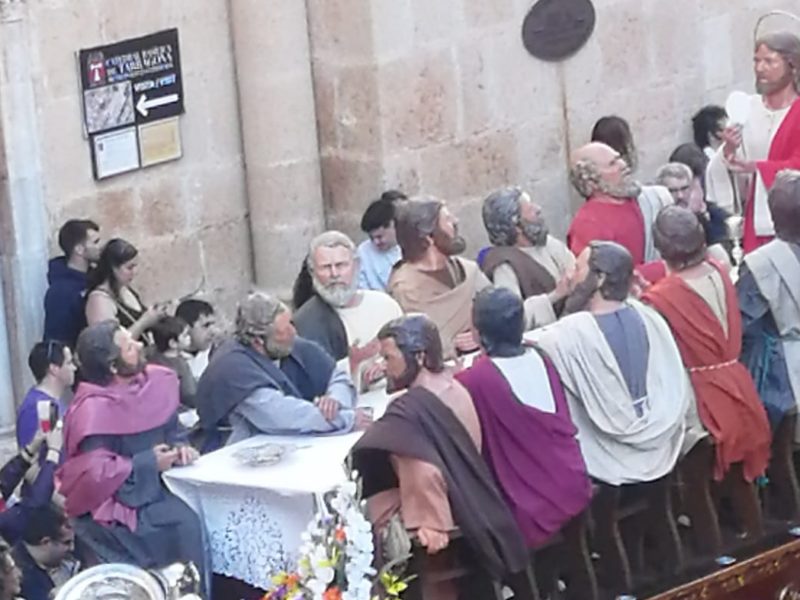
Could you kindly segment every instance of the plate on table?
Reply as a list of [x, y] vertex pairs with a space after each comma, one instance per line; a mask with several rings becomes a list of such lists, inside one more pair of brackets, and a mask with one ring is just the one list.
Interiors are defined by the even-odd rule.
[[233, 453], [233, 457], [246, 466], [267, 466], [279, 463], [284, 457], [297, 449], [297, 446], [290, 444], [266, 443], [264, 444], [242, 448]]

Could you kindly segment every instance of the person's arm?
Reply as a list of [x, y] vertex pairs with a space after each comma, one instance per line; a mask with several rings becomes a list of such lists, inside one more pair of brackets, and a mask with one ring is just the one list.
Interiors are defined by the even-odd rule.
[[509, 290], [522, 299], [522, 294], [518, 279], [514, 270], [508, 263], [503, 263], [496, 267], [493, 273], [494, 286], [498, 288], [504, 288]]
[[357, 392], [355, 387], [351, 378], [345, 369], [335, 366], [328, 384], [326, 395], [337, 401], [342, 409], [354, 409], [357, 401]]
[[319, 409], [313, 403], [300, 398], [288, 396], [273, 388], [259, 388], [236, 406], [233, 411], [236, 415], [247, 421], [252, 427], [264, 433], [277, 435], [290, 434], [328, 433], [338, 431], [349, 431], [353, 428], [355, 415], [352, 409], [343, 409], [330, 421], [326, 420]]
[[[131, 458], [132, 466], [131, 473], [114, 495], [119, 502], [132, 508], [137, 508], [151, 503], [159, 499], [162, 493], [162, 486], [159, 469], [154, 449], [146, 449], [136, 454]], [[100, 448], [106, 448], [112, 452], [116, 451], [109, 442], [110, 436], [92, 436], [84, 440], [80, 445], [81, 452], [87, 452]]]
[[108, 294], [100, 291], [93, 291], [88, 296], [86, 303], [86, 319], [89, 326], [108, 320], [117, 319], [117, 308], [116, 304]]

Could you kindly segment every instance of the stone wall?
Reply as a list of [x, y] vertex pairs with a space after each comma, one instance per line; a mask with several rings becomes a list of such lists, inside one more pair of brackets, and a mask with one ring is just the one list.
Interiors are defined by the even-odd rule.
[[[193, 291], [205, 277], [204, 295], [228, 307], [252, 279], [251, 243], [237, 92], [236, 66], [232, 50], [230, 18], [227, 0], [138, 0], [135, 4], [114, 0], [40, 0], [29, 3], [31, 59], [42, 149], [42, 181], [54, 255], [57, 251], [55, 232], [67, 218], [92, 217], [101, 225], [103, 239], [121, 235], [140, 248], [139, 272], [135, 283], [148, 302], [170, 299]], [[92, 176], [89, 144], [83, 135], [79, 85], [75, 54], [79, 49], [135, 37], [172, 27], [179, 27], [186, 113], [181, 119], [184, 155], [180, 160], [98, 182]]]
[[595, 0], [598, 21], [592, 38], [577, 55], [557, 65], [539, 61], [525, 52], [520, 39], [521, 24], [533, 0], [308, 0], [324, 194], [328, 223], [357, 235], [358, 218], [369, 200], [386, 187], [399, 187], [410, 193], [424, 192], [448, 199], [459, 215], [472, 253], [486, 241], [478, 210], [483, 197], [496, 186], [518, 184], [528, 187], [543, 206], [555, 233], [563, 234], [579, 201], [569, 187], [566, 172], [568, 151], [587, 141], [594, 121], [603, 115], [616, 113], [630, 121], [640, 152], [639, 177], [648, 181], [678, 143], [690, 140], [689, 117], [707, 102], [723, 102], [731, 88], [752, 89], [752, 34], [757, 16], [771, 8], [792, 9], [793, 0], [771, 0], [767, 3], [748, 0]]

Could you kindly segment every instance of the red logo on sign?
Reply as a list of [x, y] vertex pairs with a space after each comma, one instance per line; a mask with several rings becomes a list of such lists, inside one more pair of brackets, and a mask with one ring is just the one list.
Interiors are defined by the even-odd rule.
[[87, 59], [87, 74], [89, 87], [95, 87], [106, 83], [106, 73], [104, 56], [102, 52], [91, 53]]

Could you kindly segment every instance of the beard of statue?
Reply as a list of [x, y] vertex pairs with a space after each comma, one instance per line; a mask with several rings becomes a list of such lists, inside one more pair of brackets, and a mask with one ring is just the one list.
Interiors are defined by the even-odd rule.
[[630, 174], [627, 174], [619, 184], [614, 185], [608, 184], [601, 180], [599, 184], [600, 191], [605, 194], [614, 198], [625, 199], [638, 197], [642, 190], [641, 184]]
[[454, 235], [450, 236], [437, 227], [434, 231], [432, 236], [434, 245], [441, 253], [447, 256], [453, 256], [462, 253], [466, 248], [466, 242], [464, 238], [458, 234], [457, 225], [454, 229]]
[[525, 238], [535, 247], [542, 247], [546, 245], [549, 230], [544, 220], [541, 220], [533, 222], [522, 220], [520, 223], [520, 228]]
[[787, 66], [784, 76], [778, 81], [773, 83], [756, 81], [756, 88], [758, 95], [767, 96], [780, 92], [788, 87], [793, 86], [795, 82], [795, 77], [792, 67]]
[[410, 360], [407, 356], [405, 359], [406, 367], [402, 374], [396, 378], [388, 377], [387, 380], [387, 393], [391, 393], [407, 389], [413, 384], [419, 374], [421, 367], [415, 358]]
[[282, 359], [288, 357], [291, 353], [293, 346], [293, 342], [283, 344], [277, 342], [271, 338], [268, 337], [264, 342], [265, 350], [268, 357], [274, 360]]
[[334, 280], [325, 285], [318, 279], [317, 275], [312, 273], [312, 283], [314, 290], [324, 302], [336, 308], [342, 308], [348, 305], [357, 292], [358, 288], [358, 281], [355, 272], [349, 284], [339, 279]]
[[599, 288], [599, 283], [598, 276], [594, 273], [589, 273], [585, 279], [576, 285], [573, 290], [568, 296], [566, 300], [564, 310], [565, 314], [571, 314], [587, 310], [590, 302], [592, 298]]

